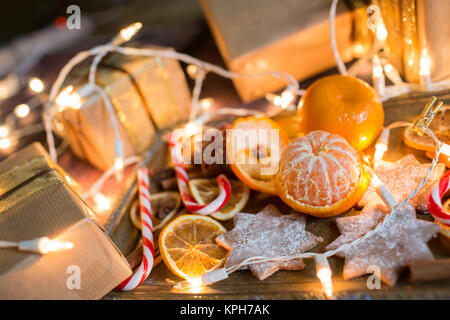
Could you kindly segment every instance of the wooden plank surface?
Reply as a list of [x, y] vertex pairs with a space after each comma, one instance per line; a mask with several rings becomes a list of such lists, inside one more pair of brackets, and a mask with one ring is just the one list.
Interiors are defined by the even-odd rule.
[[[152, 272], [151, 276], [138, 288], [129, 292], [120, 292], [114, 291], [105, 296], [104, 299], [322, 299], [326, 298], [316, 277], [313, 261], [306, 259], [306, 269], [299, 271], [280, 271], [263, 281], [259, 281], [248, 271], [239, 271], [234, 273], [227, 279], [210, 287], [202, 288], [197, 292], [177, 290], [173, 289], [173, 283], [182, 280], [170, 272], [162, 262]], [[343, 259], [332, 257], [330, 261], [333, 272], [334, 297], [340, 299], [450, 299], [450, 280], [443, 281], [416, 283], [409, 283], [404, 275], [395, 287], [388, 287], [383, 284], [381, 290], [367, 290], [366, 281], [367, 277], [362, 277], [349, 281], [344, 281], [342, 277]], [[420, 113], [429, 97], [424, 94], [415, 94], [389, 100], [384, 105], [386, 115], [385, 124], [400, 120], [412, 120]], [[131, 224], [128, 215], [128, 210], [125, 211], [116, 231], [112, 236], [113, 240], [125, 254], [130, 254], [138, 240], [138, 234]], [[308, 217], [307, 226], [308, 230], [324, 238], [324, 242], [312, 251], [322, 252], [325, 246], [339, 235], [338, 231], [334, 223], [335, 218], [319, 219]], [[392, 130], [389, 146], [389, 151], [383, 159], [390, 161], [395, 161], [407, 153], [412, 153], [422, 162], [429, 162], [422, 152], [411, 149], [401, 142], [402, 129]], [[284, 213], [289, 213], [293, 211], [283, 204], [278, 198], [259, 193], [253, 192], [244, 211], [249, 212], [256, 212], [267, 204], [273, 203]], [[430, 241], [429, 245], [436, 258], [450, 257], [450, 245], [439, 237]], [[150, 163], [153, 167], [164, 166], [167, 160], [167, 147], [162, 147], [158, 156]], [[446, 103], [450, 103], [450, 91], [438, 93], [438, 97]], [[290, 118], [282, 117], [276, 121], [289, 122]], [[232, 221], [224, 223], [227, 229], [232, 228]], [[418, 214], [419, 218], [430, 219], [430, 217], [422, 214]]]

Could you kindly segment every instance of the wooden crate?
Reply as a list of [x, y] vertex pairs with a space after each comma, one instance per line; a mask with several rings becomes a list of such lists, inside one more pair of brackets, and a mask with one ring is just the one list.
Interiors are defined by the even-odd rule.
[[[168, 283], [166, 279], [176, 282], [183, 280], [170, 272], [162, 262], [152, 272], [150, 277], [138, 288], [129, 292], [121, 292], [113, 291], [103, 298], [108, 299], [326, 299], [320, 284], [315, 275], [314, 262], [306, 258], [306, 269], [298, 271], [280, 271], [263, 281], [258, 280], [247, 270], [235, 272], [228, 279], [195, 292], [173, 290], [173, 284]], [[368, 290], [366, 283], [367, 277], [361, 277], [348, 281], [342, 280], [343, 259], [331, 257], [330, 262], [333, 272], [334, 297], [338, 299], [446, 299], [450, 298], [450, 280], [418, 283], [411, 283], [403, 276], [395, 287], [388, 287], [383, 284], [380, 290]], [[133, 227], [129, 219], [128, 210], [130, 205], [136, 198], [135, 189], [130, 188], [124, 197], [118, 215], [117, 226], [111, 236], [113, 240], [125, 255], [129, 254], [134, 248], [139, 239], [139, 234]], [[384, 103], [386, 117], [385, 124], [401, 120], [412, 121], [421, 111], [430, 97], [425, 94], [416, 94], [392, 99]], [[335, 239], [339, 234], [334, 222], [335, 218], [319, 219], [308, 217], [306, 229], [324, 238], [324, 242], [312, 250], [321, 252], [327, 244]], [[389, 143], [389, 152], [385, 154], [384, 160], [395, 161], [408, 153], [412, 153], [420, 162], [429, 162], [423, 152], [409, 148], [402, 141], [402, 129], [397, 129], [392, 131]], [[275, 204], [282, 212], [287, 213], [292, 211], [276, 197], [265, 195], [254, 191], [244, 212], [256, 212], [269, 203]], [[450, 258], [450, 245], [443, 239], [438, 237], [432, 240], [429, 245], [436, 258]], [[163, 144], [150, 164], [154, 167], [165, 165], [167, 160], [167, 146]], [[450, 91], [435, 94], [445, 102], [450, 104]], [[281, 117], [275, 120], [285, 123], [290, 121], [289, 117]], [[431, 219], [429, 215], [418, 214], [418, 218]], [[223, 224], [228, 229], [232, 229], [232, 221]]]

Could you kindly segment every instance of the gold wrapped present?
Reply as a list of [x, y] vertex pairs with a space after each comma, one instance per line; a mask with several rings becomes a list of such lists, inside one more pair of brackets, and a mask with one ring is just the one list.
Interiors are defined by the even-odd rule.
[[[190, 94], [184, 74], [176, 60], [157, 57], [132, 57], [113, 52], [102, 60], [97, 73], [97, 84], [105, 89], [113, 105], [116, 121], [119, 125], [119, 133], [124, 145], [124, 157], [142, 153], [149, 146], [152, 137], [156, 130], [165, 129], [186, 120], [189, 114], [190, 106]], [[87, 82], [88, 68], [71, 73], [66, 82], [66, 87], [73, 86], [73, 92], [77, 93], [81, 99], [79, 105], [61, 106], [55, 118], [54, 130], [69, 141], [72, 150], [80, 158], [86, 160], [100, 169], [105, 170], [114, 164], [115, 156], [115, 138], [112, 125], [101, 96], [92, 90]]]
[[[450, 49], [450, 21], [448, 17], [450, 13], [450, 1], [446, 0], [378, 0], [374, 2], [380, 6], [383, 19], [388, 33], [385, 51], [390, 61], [405, 77], [408, 82], [419, 82], [421, 73], [429, 72], [432, 81], [450, 80], [450, 55], [447, 54]], [[421, 70], [421, 59], [428, 59], [429, 70]]]
[[71, 242], [74, 246], [70, 250], [45, 254], [32, 253], [20, 251], [15, 248], [0, 248], [0, 299], [99, 299], [114, 288], [131, 274], [128, 263], [120, 252], [97, 224], [89, 218], [89, 208], [77, 195], [66, 181], [66, 174], [52, 162], [40, 144], [35, 143], [16, 153], [0, 163], [0, 240], [18, 242], [44, 237]]

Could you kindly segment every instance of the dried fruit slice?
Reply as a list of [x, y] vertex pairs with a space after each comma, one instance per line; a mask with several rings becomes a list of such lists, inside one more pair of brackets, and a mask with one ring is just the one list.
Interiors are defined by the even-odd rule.
[[[439, 157], [439, 162], [440, 162], [444, 164], [448, 167], [450, 168], [450, 156], [447, 156], [441, 153]], [[428, 158], [430, 159], [434, 159], [435, 155], [435, 152], [433, 151], [426, 151], [425, 153]]]
[[175, 274], [185, 279], [192, 279], [197, 277], [206, 272], [214, 270], [222, 266], [227, 256], [227, 250], [219, 246], [215, 242], [215, 238], [219, 235], [225, 233], [226, 229], [217, 221], [209, 217], [205, 216], [188, 214], [180, 216], [168, 224], [161, 232], [159, 239], [159, 246], [161, 255], [167, 267]]
[[[229, 220], [237, 213], [241, 211], [245, 206], [249, 198], [250, 192], [249, 188], [243, 183], [234, 179], [229, 179], [231, 186], [231, 195], [227, 203], [218, 211], [212, 214], [211, 216], [219, 220]], [[189, 189], [192, 196], [198, 204], [205, 204], [210, 202], [219, 195], [219, 190], [216, 179], [194, 179], [189, 181]]]
[[282, 152], [289, 144], [289, 138], [286, 132], [279, 127], [274, 121], [269, 118], [264, 116], [257, 117], [238, 118], [234, 123], [231, 132], [227, 136], [227, 154], [230, 165], [233, 172], [240, 180], [252, 189], [263, 192], [276, 195], [277, 193], [273, 183], [273, 179], [278, 165], [279, 158]]
[[[429, 127], [440, 141], [447, 144], [450, 144], [450, 106], [443, 106], [438, 112], [435, 117], [431, 122]], [[404, 143], [410, 147], [416, 149], [433, 152], [435, 148], [432, 138], [427, 135], [419, 136], [411, 127], [407, 127], [404, 131], [403, 138]]]
[[348, 143], [343, 137], [323, 131], [314, 131], [303, 137], [294, 140], [288, 148], [283, 153], [280, 161], [279, 170], [275, 179], [275, 185], [282, 200], [294, 209], [318, 217], [330, 217], [344, 212], [352, 207], [361, 197], [367, 188], [369, 182], [369, 178], [363, 167], [359, 154]]
[[[174, 217], [176, 213], [179, 209], [181, 204], [181, 198], [178, 192], [161, 192], [150, 196], [150, 200], [152, 209], [152, 216], [153, 230], [155, 231], [163, 227]], [[130, 210], [130, 218], [133, 224], [137, 229], [141, 230], [141, 218], [140, 213], [137, 205]]]

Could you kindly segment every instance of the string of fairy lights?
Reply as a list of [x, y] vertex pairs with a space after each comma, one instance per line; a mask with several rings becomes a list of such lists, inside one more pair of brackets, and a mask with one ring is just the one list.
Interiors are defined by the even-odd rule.
[[[16, 128], [15, 120], [25, 118], [45, 100], [43, 115], [43, 124], [36, 125], [35, 130], [45, 130], [52, 160], [57, 161], [58, 154], [52, 130], [52, 124], [55, 114], [66, 108], [81, 109], [86, 96], [94, 92], [100, 95], [103, 101], [114, 131], [115, 141], [115, 158], [114, 166], [106, 171], [100, 179], [82, 196], [94, 199], [98, 210], [108, 210], [112, 207], [110, 201], [101, 191], [102, 186], [112, 174], [120, 181], [123, 177], [124, 167], [140, 161], [139, 155], [124, 159], [124, 151], [110, 99], [103, 88], [96, 84], [96, 73], [99, 62], [108, 52], [116, 52], [127, 55], [168, 58], [188, 63], [187, 73], [195, 82], [192, 97], [190, 120], [184, 127], [186, 136], [191, 136], [198, 131], [201, 123], [206, 123], [215, 116], [226, 114], [240, 116], [258, 113], [253, 110], [245, 109], [218, 108], [213, 110], [214, 98], [199, 99], [206, 73], [212, 72], [228, 79], [249, 77], [273, 76], [286, 81], [286, 87], [280, 94], [269, 93], [264, 97], [280, 109], [276, 111], [296, 109], [296, 99], [303, 94], [296, 79], [286, 72], [265, 72], [258, 74], [241, 74], [232, 72], [182, 53], [152, 49], [143, 49], [120, 46], [132, 38], [141, 29], [142, 24], [138, 22], [123, 29], [110, 42], [79, 53], [68, 62], [61, 70], [47, 97], [44, 93], [45, 85], [39, 78], [29, 79], [29, 87], [36, 96], [26, 103], [16, 106], [13, 113], [5, 117], [5, 123], [0, 128], [0, 149], [7, 150], [13, 146], [13, 141], [33, 131], [29, 125], [27, 133], [24, 128]], [[427, 91], [450, 87], [448, 82], [432, 83], [430, 76], [431, 63], [425, 48], [422, 52], [420, 63], [420, 72], [421, 80], [419, 85], [403, 82], [397, 70], [388, 61], [381, 52], [388, 34], [380, 15], [372, 19], [369, 27], [374, 34], [375, 41], [371, 56], [361, 58], [348, 71], [339, 54], [335, 37], [334, 22], [338, 0], [333, 0], [330, 10], [330, 24], [331, 44], [340, 74], [356, 75], [364, 63], [371, 62], [374, 87], [382, 100], [398, 95], [418, 90]], [[316, 266], [316, 273], [327, 296], [332, 296], [332, 272], [327, 259], [350, 246], [354, 246], [391, 219], [386, 218], [373, 230], [352, 242], [337, 249], [323, 253], [306, 252], [295, 256], [270, 258], [264, 257], [254, 257], [244, 260], [238, 265], [205, 273], [201, 277], [181, 282], [175, 287], [182, 289], [190, 288], [202, 285], [208, 285], [227, 278], [229, 274], [248, 264], [269, 261], [283, 261], [300, 258], [314, 258]], [[416, 129], [430, 136], [436, 145], [435, 157], [426, 176], [415, 191], [404, 201], [397, 203], [387, 189], [376, 176], [374, 172], [369, 168], [375, 188], [381, 197], [392, 210], [392, 214], [418, 192], [425, 182], [437, 162], [441, 151], [450, 156], [448, 145], [442, 144], [428, 127], [426, 121], [418, 125]], [[62, 88], [65, 79], [74, 66], [87, 59], [94, 57], [90, 66], [88, 83], [77, 91], [72, 85]], [[375, 167], [387, 150], [387, 144], [390, 130], [403, 125], [411, 125], [406, 123], [395, 123], [383, 129], [377, 144], [374, 159]], [[21, 248], [20, 243], [9, 243], [2, 240], [0, 247], [6, 246]], [[369, 11], [375, 14], [380, 11], [377, 6], [370, 6]], [[386, 87], [385, 76], [394, 84]], [[62, 247], [69, 250], [69, 244]], [[71, 182], [70, 177], [66, 177], [67, 182]], [[423, 114], [422, 118], [431, 114]], [[34, 245], [39, 242], [35, 240]]]

